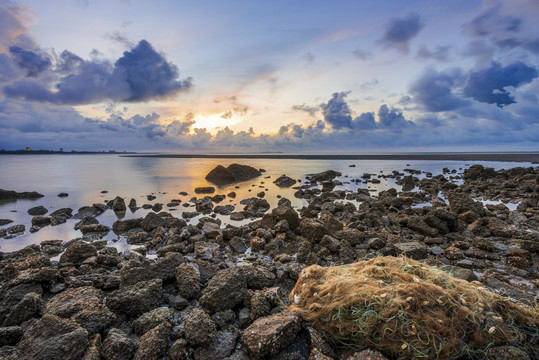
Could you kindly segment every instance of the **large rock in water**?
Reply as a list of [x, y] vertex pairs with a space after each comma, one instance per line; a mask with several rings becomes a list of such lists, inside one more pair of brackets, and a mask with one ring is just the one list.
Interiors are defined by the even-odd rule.
[[237, 164], [233, 163], [226, 168], [221, 165], [219, 165], [212, 170], [205, 178], [208, 181], [218, 185], [223, 185], [255, 178], [261, 175], [260, 171], [250, 166]]

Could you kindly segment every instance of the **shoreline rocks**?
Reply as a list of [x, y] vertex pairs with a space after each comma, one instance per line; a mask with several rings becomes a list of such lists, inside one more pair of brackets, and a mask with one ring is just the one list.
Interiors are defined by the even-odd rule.
[[205, 179], [208, 181], [217, 185], [225, 185], [237, 182], [249, 180], [257, 177], [261, 176], [261, 172], [258, 170], [250, 166], [237, 164], [234, 163], [225, 168], [221, 165], [219, 165], [213, 169], [206, 175]]

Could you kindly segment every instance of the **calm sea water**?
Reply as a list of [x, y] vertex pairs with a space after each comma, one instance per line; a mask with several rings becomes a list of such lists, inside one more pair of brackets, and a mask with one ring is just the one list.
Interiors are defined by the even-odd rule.
[[[75, 214], [80, 207], [105, 202], [119, 196], [124, 197], [127, 202], [134, 197], [139, 205], [158, 202], [165, 204], [164, 209], [181, 218], [181, 211], [194, 211], [194, 208], [175, 207], [167, 209], [166, 204], [175, 198], [187, 203], [194, 195], [194, 187], [211, 185], [204, 178], [209, 171], [219, 164], [226, 166], [234, 162], [267, 170], [261, 178], [217, 188], [216, 194], [226, 194], [231, 191], [238, 193], [236, 199], [225, 199], [220, 205], [231, 204], [236, 205], [236, 210], [241, 210], [240, 200], [254, 196], [261, 191], [266, 191], [266, 198], [273, 208], [278, 202], [277, 194], [290, 199], [295, 207], [299, 208], [307, 203], [293, 197], [295, 190], [277, 187], [272, 182], [283, 173], [293, 178], [305, 180], [305, 175], [330, 169], [340, 171], [343, 175], [339, 180], [343, 182], [343, 186], [337, 187], [354, 191], [359, 187], [369, 187], [376, 192], [393, 187], [400, 189], [391, 179], [381, 179], [381, 184], [357, 184], [350, 180], [360, 178], [363, 173], [389, 174], [394, 170], [402, 171], [407, 168], [431, 172], [435, 175], [442, 173], [442, 168], [456, 169], [460, 172], [476, 162], [449, 161], [335, 160], [213, 159], [133, 158], [105, 154], [93, 155], [0, 155], [0, 188], [19, 191], [36, 191], [46, 196], [36, 200], [20, 200], [0, 203], [0, 219], [10, 219], [14, 221], [2, 228], [24, 223], [27, 230], [25, 234], [11, 239], [0, 239], [0, 251], [14, 251], [30, 244], [52, 239], [70, 240], [81, 236], [79, 231], [73, 230], [77, 219], [58, 226], [48, 226], [33, 234], [28, 232], [32, 217], [26, 213], [29, 208], [40, 205], [45, 206], [50, 212], [63, 207], [73, 208]], [[484, 165], [498, 169], [520, 166], [530, 167], [530, 163], [500, 162], [480, 162]], [[118, 218], [111, 209], [98, 217], [100, 223], [111, 226]], [[111, 231], [106, 238], [115, 246], [122, 250], [128, 247], [124, 240], [118, 237]], [[144, 216], [149, 211], [141, 209], [132, 214], [128, 209], [124, 219]], [[237, 225], [251, 221], [233, 222], [227, 217], [218, 216], [226, 223]], [[151, 193], [157, 198], [150, 202], [145, 197]], [[64, 191], [70, 195], [64, 198], [56, 196]], [[188, 192], [187, 196], [178, 195], [183, 191]], [[190, 221], [197, 224], [196, 218]]]

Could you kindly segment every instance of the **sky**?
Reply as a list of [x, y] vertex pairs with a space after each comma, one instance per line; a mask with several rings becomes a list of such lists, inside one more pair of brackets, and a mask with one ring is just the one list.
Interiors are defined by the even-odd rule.
[[336, 1], [168, 0], [0, 0], [0, 149], [38, 149], [142, 151], [186, 153], [369, 153], [415, 151], [539, 151], [539, 0], [340, 0]]

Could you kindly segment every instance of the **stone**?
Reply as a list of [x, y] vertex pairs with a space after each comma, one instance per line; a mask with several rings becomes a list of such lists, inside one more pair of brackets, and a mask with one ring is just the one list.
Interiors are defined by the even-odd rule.
[[71, 320], [61, 318], [51, 314], [45, 314], [42, 318], [33, 324], [26, 332], [17, 346], [17, 359], [39, 360], [52, 359], [77, 360], [83, 357], [89, 344], [88, 337], [88, 332]]
[[3, 326], [5, 327], [0, 327], [0, 347], [2, 347], [8, 345], [15, 345], [19, 342], [23, 335], [23, 331], [21, 327], [17, 326]]
[[299, 315], [292, 313], [278, 313], [270, 316], [261, 318], [252, 323], [243, 333], [241, 340], [244, 345], [251, 356], [255, 358], [268, 358], [276, 355], [294, 341], [300, 329], [301, 321]]
[[210, 186], [208, 187], [199, 187], [195, 188], [194, 192], [198, 194], [210, 194], [215, 192], [215, 188]]
[[345, 240], [347, 241], [353, 246], [359, 245], [364, 243], [365, 241], [365, 233], [357, 229], [351, 228], [345, 228], [345, 229], [338, 231], [335, 233], [335, 237], [341, 240]]
[[166, 223], [164, 219], [158, 215], [153, 212], [149, 212], [141, 223], [141, 225], [142, 229], [148, 232], [150, 232], [159, 227], [165, 227]]
[[301, 235], [311, 242], [319, 242], [328, 231], [325, 227], [319, 220], [307, 218], [305, 218], [300, 222], [300, 226], [299, 228]]
[[405, 242], [399, 243], [393, 245], [395, 252], [399, 255], [408, 257], [417, 260], [425, 259], [428, 255], [428, 248], [424, 245], [418, 242]]
[[134, 218], [136, 219], [119, 220], [115, 221], [112, 226], [112, 230], [117, 234], [121, 234], [135, 228], [139, 228], [142, 227], [141, 223], [142, 225], [143, 218]]
[[197, 347], [194, 354], [195, 360], [201, 360], [212, 359], [219, 360], [227, 358], [234, 350], [236, 346], [236, 340], [238, 336], [237, 332], [231, 331], [217, 331], [215, 334], [214, 340], [210, 343], [206, 345]]
[[103, 305], [104, 301], [104, 296], [102, 291], [91, 286], [82, 286], [84, 287], [70, 288], [52, 297], [46, 304], [44, 312], [46, 314], [52, 314], [64, 318], [68, 318], [76, 313], [85, 309], [92, 308], [96, 306]]
[[230, 214], [230, 220], [233, 221], [240, 221], [244, 220], [245, 216], [240, 212], [234, 212]]
[[196, 208], [196, 211], [199, 212], [207, 213], [211, 212], [213, 208], [213, 204], [210, 197], [205, 197], [201, 199], [197, 199], [195, 204]]
[[247, 265], [243, 265], [238, 267], [242, 272], [244, 274], [248, 289], [261, 289], [273, 286], [276, 277], [271, 271], [265, 268], [260, 266]]
[[209, 344], [215, 339], [216, 327], [208, 314], [200, 308], [195, 308], [186, 316], [184, 324], [185, 337], [188, 342], [189, 343], [196, 346]]
[[102, 344], [101, 335], [99, 334], [95, 334], [91, 341], [85, 354], [82, 360], [100, 360], [101, 358], [101, 354]]
[[248, 180], [255, 178], [261, 175], [260, 171], [250, 166], [242, 165], [233, 163], [226, 168], [221, 165], [219, 165], [209, 172], [205, 178], [208, 181], [218, 185], [224, 185], [236, 182]]
[[231, 268], [219, 271], [208, 283], [199, 300], [200, 305], [213, 313], [233, 308], [244, 300], [247, 289], [247, 285], [245, 277], [242, 271], [236, 268]]
[[172, 326], [166, 322], [157, 326], [143, 335], [140, 339], [134, 358], [134, 360], [161, 360], [166, 354]]
[[0, 189], [0, 200], [4, 200], [25, 199], [36, 199], [45, 196], [34, 191], [30, 192], [18, 192], [10, 190]]
[[3, 323], [3, 326], [12, 326], [19, 325], [37, 315], [41, 314], [44, 304], [39, 293], [31, 292], [24, 295], [24, 296], [18, 304], [11, 308], [11, 309]]
[[151, 330], [157, 326], [161, 324], [166, 324], [172, 325], [174, 321], [174, 317], [173, 313], [171, 309], [167, 307], [159, 307], [143, 314], [132, 322], [131, 328], [134, 333], [140, 336]]
[[294, 185], [297, 181], [283, 174], [280, 177], [273, 181], [273, 183], [280, 187], [290, 187]]
[[179, 290], [179, 294], [183, 297], [189, 300], [193, 299], [199, 295], [201, 287], [201, 276], [199, 271], [194, 265], [184, 263], [177, 267], [175, 271], [176, 282]]
[[125, 211], [126, 209], [126, 205], [124, 199], [118, 196], [113, 200], [112, 205], [112, 207], [114, 211]]
[[369, 239], [368, 244], [369, 248], [371, 248], [375, 250], [379, 250], [385, 247], [386, 243], [386, 242], [384, 239], [376, 237]]
[[116, 328], [114, 328], [109, 331], [107, 336], [103, 342], [102, 347], [102, 357], [106, 360], [130, 360], [134, 354], [136, 346], [132, 340], [122, 331]]
[[232, 214], [235, 209], [235, 206], [231, 205], [218, 205], [220, 206], [215, 206], [213, 210], [216, 214], [224, 215], [228, 215]]
[[166, 360], [187, 360], [191, 359], [187, 347], [187, 341], [183, 338], [178, 338], [174, 343], [169, 350], [167, 356]]
[[43, 206], [37, 206], [31, 208], [27, 211], [29, 215], [35, 216], [38, 215], [43, 215], [47, 213], [49, 211]]
[[492, 348], [488, 350], [486, 360], [516, 360], [514, 359], [523, 360], [531, 360], [527, 353], [517, 347], [513, 346], [505, 345], [507, 346], [501, 346]]
[[334, 179], [338, 176], [342, 176], [343, 175], [339, 172], [331, 170], [326, 171], [314, 174], [310, 174], [308, 175], [310, 178], [310, 182], [314, 183], [319, 182], [329, 181]]
[[97, 251], [95, 247], [85, 242], [81, 241], [77, 241], [68, 246], [65, 251], [60, 258], [60, 263], [72, 263], [75, 265], [79, 265], [86, 259], [97, 255]]
[[283, 220], [287, 221], [288, 225], [292, 230], [296, 230], [300, 225], [300, 221], [298, 213], [287, 203], [284, 203], [275, 208], [272, 210], [272, 214], [278, 222]]
[[106, 306], [102, 305], [94, 305], [80, 311], [70, 318], [75, 321], [88, 331], [89, 334], [91, 335], [99, 333], [103, 331], [113, 324], [116, 319], [116, 315], [109, 310]]
[[141, 281], [137, 283], [115, 291], [109, 294], [106, 298], [106, 304], [110, 309], [116, 313], [123, 313], [132, 317], [137, 317], [159, 306], [161, 302], [162, 292], [162, 279], [154, 279], [147, 281]]

